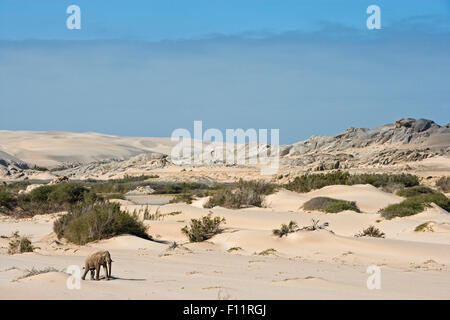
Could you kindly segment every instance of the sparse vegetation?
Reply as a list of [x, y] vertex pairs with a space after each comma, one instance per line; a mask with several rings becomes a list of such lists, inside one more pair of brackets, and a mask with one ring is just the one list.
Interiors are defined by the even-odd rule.
[[303, 208], [306, 210], [315, 210], [322, 211], [328, 213], [337, 213], [346, 210], [351, 210], [357, 212], [361, 212], [357, 206], [356, 207], [356, 202], [350, 201], [341, 200], [325, 197], [316, 197], [311, 199], [304, 203]]
[[36, 165], [31, 169], [38, 171], [45, 172], [49, 171], [49, 169], [45, 167], [41, 167]]
[[209, 200], [204, 207], [207, 208], [211, 208], [215, 206], [220, 206], [233, 209], [238, 209], [247, 206], [253, 206], [262, 207], [263, 196], [273, 193], [275, 189], [274, 185], [259, 181], [245, 181], [241, 179], [235, 185], [219, 189], [213, 193]]
[[8, 254], [12, 255], [14, 254], [28, 252], [33, 252], [35, 248], [32, 244], [32, 242], [26, 237], [24, 237], [20, 236], [18, 231], [16, 231], [12, 236], [10, 241], [9, 243]]
[[135, 215], [131, 215], [121, 210], [119, 204], [101, 201], [96, 203], [83, 203], [72, 206], [68, 213], [62, 216], [54, 222], [53, 230], [59, 238], [65, 238], [71, 242], [82, 245], [92, 241], [104, 239], [123, 234], [130, 234], [146, 239], [150, 239], [147, 233], [147, 228]]
[[112, 200], [117, 199], [122, 200], [126, 200], [126, 198], [124, 194], [118, 193], [114, 193], [110, 194], [102, 195], [102, 198], [105, 200]]
[[172, 199], [168, 202], [171, 203], [184, 203], [191, 204], [194, 199], [193, 195], [188, 193], [183, 193], [177, 195]]
[[395, 217], [401, 217], [413, 215], [424, 211], [426, 207], [430, 207], [430, 204], [433, 203], [450, 212], [450, 200], [446, 196], [441, 193], [434, 192], [436, 193], [431, 193], [412, 196], [397, 204], [392, 204], [385, 208], [380, 211], [381, 216], [387, 219], [391, 219]]
[[119, 179], [112, 179], [107, 182], [116, 183], [121, 183], [138, 182], [143, 181], [154, 178], [158, 178], [160, 176], [154, 175], [149, 175], [131, 176], [126, 174], [123, 178]]
[[[147, 205], [144, 211], [144, 215], [143, 216], [144, 220], [151, 220], [156, 221], [162, 219], [163, 216], [161, 215], [159, 211], [159, 206], [155, 211], [155, 213], [151, 214]], [[136, 215], [136, 211], [135, 211], [133, 215]]]
[[225, 219], [220, 217], [216, 217], [212, 218], [210, 213], [208, 216], [204, 216], [199, 219], [191, 219], [190, 226], [186, 226], [180, 230], [189, 238], [189, 242], [201, 242], [209, 239], [215, 235], [222, 232], [221, 225], [222, 223], [226, 223]]
[[174, 211], [172, 212], [170, 212], [162, 215], [166, 216], [173, 216], [178, 215], [183, 213], [180, 211]]
[[324, 224], [319, 224], [320, 220], [318, 220], [312, 219], [312, 225], [306, 226], [299, 228], [296, 222], [294, 221], [290, 221], [289, 224], [282, 224], [280, 228], [281, 229], [273, 229], [272, 234], [281, 238], [281, 237], [286, 236], [290, 233], [292, 233], [303, 230], [308, 231], [312, 231], [325, 229], [329, 226], [328, 222], [322, 223]]
[[190, 193], [202, 190], [209, 190], [210, 188], [209, 186], [201, 183], [191, 182], [181, 182], [179, 183], [172, 183], [156, 185], [152, 185], [152, 186], [155, 190], [154, 194], [183, 194]]
[[60, 271], [52, 267], [48, 267], [43, 269], [35, 269], [34, 266], [31, 270], [27, 269], [26, 271], [25, 269], [25, 274], [15, 279], [16, 281], [41, 274], [43, 274], [51, 272], [58, 272]]
[[77, 183], [59, 183], [61, 184], [48, 185], [44, 185], [34, 189], [27, 194], [17, 194], [8, 189], [0, 190], [0, 208], [4, 213], [21, 217], [26, 216], [32, 216], [36, 214], [52, 213], [67, 210], [72, 205], [79, 202], [94, 202], [98, 197], [85, 187]]
[[0, 189], [0, 212], [4, 212], [12, 210], [17, 204], [17, 199], [14, 194], [7, 190], [4, 190]]
[[[330, 223], [326, 222], [320, 225], [319, 222], [321, 221], [319, 220], [312, 219], [312, 225], [301, 228], [299, 230], [313, 231], [325, 229], [330, 225], [328, 224]], [[330, 232], [332, 232], [331, 230]]]
[[317, 189], [330, 185], [343, 185], [366, 184], [370, 184], [376, 187], [388, 188], [397, 187], [410, 187], [418, 185], [419, 181], [416, 176], [409, 174], [359, 174], [351, 175], [347, 172], [336, 171], [336, 172], [313, 174], [309, 174], [296, 177], [291, 181], [283, 186], [289, 190], [300, 192], [308, 192], [312, 190]]
[[450, 192], [450, 176], [445, 176], [447, 177], [441, 177], [436, 183], [436, 187], [443, 192], [448, 193]]
[[371, 237], [384, 238], [385, 236], [386, 235], [377, 228], [372, 225], [355, 235], [355, 237], [367, 237], [365, 236]]
[[144, 187], [149, 186], [154, 190], [153, 194], [166, 194], [170, 195], [187, 194], [199, 194], [203, 191], [211, 188], [205, 184], [184, 182], [178, 183], [161, 183], [145, 181], [158, 176], [141, 176], [139, 177], [127, 177], [123, 179], [115, 179], [101, 182], [97, 181], [93, 182], [88, 182], [90, 184], [91, 191], [97, 194], [123, 194], [134, 190], [138, 187]]
[[257, 254], [263, 256], [271, 255], [275, 255], [277, 252], [278, 251], [272, 248], [271, 248], [264, 250]]
[[399, 196], [403, 197], [408, 198], [424, 194], [431, 194], [436, 193], [435, 191], [428, 187], [424, 186], [416, 186], [412, 187], [399, 189], [396, 194]]
[[232, 247], [228, 249], [227, 252], [231, 252], [243, 250], [242, 249], [241, 247]]
[[298, 226], [296, 222], [294, 221], [290, 221], [289, 224], [282, 224], [280, 228], [281, 229], [273, 229], [273, 235], [280, 237], [286, 236], [290, 233], [294, 232], [298, 230]]
[[432, 225], [432, 221], [428, 221], [428, 222], [423, 223], [417, 226], [414, 231], [417, 232], [434, 232]]

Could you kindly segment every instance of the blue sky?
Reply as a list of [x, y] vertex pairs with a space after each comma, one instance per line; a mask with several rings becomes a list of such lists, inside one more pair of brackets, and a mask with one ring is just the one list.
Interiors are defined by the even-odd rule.
[[[350, 126], [371, 127], [409, 116], [430, 118], [441, 124], [449, 123], [450, 97], [450, 1], [436, 1], [282, 0], [191, 0], [125, 1], [0, 0], [0, 129], [31, 130], [93, 131], [130, 136], [170, 136], [172, 130], [181, 127], [191, 129], [194, 120], [203, 120], [205, 128], [279, 128], [281, 143], [290, 143], [307, 138], [313, 134], [334, 135]], [[82, 30], [67, 30], [65, 22], [67, 5], [79, 4], [82, 16]], [[382, 30], [367, 30], [365, 9], [373, 3], [381, 7]]]
[[[412, 18], [429, 16], [440, 17], [448, 20], [450, 13], [450, 0], [317, 0], [186, 0], [137, 0], [131, 1], [113, 0], [0, 0], [1, 20], [0, 39], [128, 39], [152, 41], [168, 39], [180, 39], [204, 37], [209, 35], [220, 34], [228, 35], [249, 32], [267, 32], [280, 33], [293, 30], [312, 31], [321, 29], [327, 23], [339, 24], [359, 29], [365, 29], [366, 16], [365, 11], [370, 4], [377, 4], [382, 10], [384, 27], [388, 27]], [[82, 31], [70, 31], [65, 28], [66, 8], [73, 3], [82, 9]]]

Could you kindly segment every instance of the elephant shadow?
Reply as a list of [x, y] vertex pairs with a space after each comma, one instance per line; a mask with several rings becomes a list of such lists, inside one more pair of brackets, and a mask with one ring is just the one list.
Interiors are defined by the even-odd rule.
[[[145, 281], [148, 279], [132, 278], [125, 278], [113, 276], [110, 277], [110, 281], [112, 280], [116, 280], [133, 281]], [[105, 277], [101, 277], [100, 280], [106, 279], [105, 278]]]

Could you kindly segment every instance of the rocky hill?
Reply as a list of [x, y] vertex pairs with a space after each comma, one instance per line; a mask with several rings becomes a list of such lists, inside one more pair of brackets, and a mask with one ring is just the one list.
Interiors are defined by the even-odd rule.
[[450, 155], [450, 123], [442, 127], [430, 120], [405, 118], [397, 120], [395, 124], [386, 124], [373, 129], [361, 128], [350, 128], [342, 133], [335, 136], [313, 136], [308, 139], [283, 148], [282, 153], [283, 159], [282, 163], [297, 166], [307, 166], [314, 165], [315, 170], [343, 169], [363, 165], [391, 165], [404, 162], [418, 161], [439, 155]]
[[0, 150], [0, 177], [5, 176], [3, 177], [7, 177], [13, 175], [19, 175], [25, 170], [29, 169], [28, 165], [24, 162], [19, 159]]

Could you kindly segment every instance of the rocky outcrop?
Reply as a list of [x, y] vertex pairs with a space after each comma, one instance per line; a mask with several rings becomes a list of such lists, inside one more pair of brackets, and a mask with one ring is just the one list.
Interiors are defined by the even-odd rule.
[[335, 136], [313, 136], [306, 140], [285, 147], [281, 152], [284, 156], [282, 160], [283, 164], [298, 166], [306, 166], [316, 171], [339, 169], [344, 169], [366, 165], [393, 165], [398, 163], [419, 161], [439, 155], [450, 155], [450, 125], [440, 126], [433, 121], [424, 119], [403, 118], [398, 120], [393, 124], [382, 125], [374, 129], [360, 128], [350, 128], [342, 133]]
[[61, 176], [54, 178], [49, 184], [51, 185], [58, 184], [66, 182], [69, 182], [69, 178], [66, 176]]
[[6, 153], [7, 152], [0, 151], [0, 177], [16, 178], [14, 177], [20, 178], [21, 175], [23, 175], [23, 171], [29, 168], [27, 164], [19, 159]]
[[59, 175], [64, 175], [72, 179], [83, 178], [96, 178], [107, 179], [107, 178], [123, 176], [129, 169], [142, 171], [151, 170], [157, 168], [162, 168], [169, 164], [170, 162], [167, 155], [155, 153], [145, 153], [133, 157], [127, 160], [109, 160], [95, 162], [66, 169], [58, 172]]
[[389, 124], [378, 127], [374, 129], [360, 128], [350, 128], [340, 134], [333, 137], [323, 136], [313, 136], [307, 140], [296, 143], [291, 146], [287, 155], [290, 156], [303, 155], [312, 152], [335, 152], [347, 150], [353, 148], [357, 149], [372, 146], [387, 146], [395, 144], [412, 145], [426, 145], [431, 148], [433, 143], [427, 144], [427, 142], [431, 141], [430, 137], [439, 138], [433, 140], [446, 140], [448, 146], [450, 143], [450, 129], [449, 124], [441, 127], [431, 120], [406, 118], [397, 120], [395, 124]]

